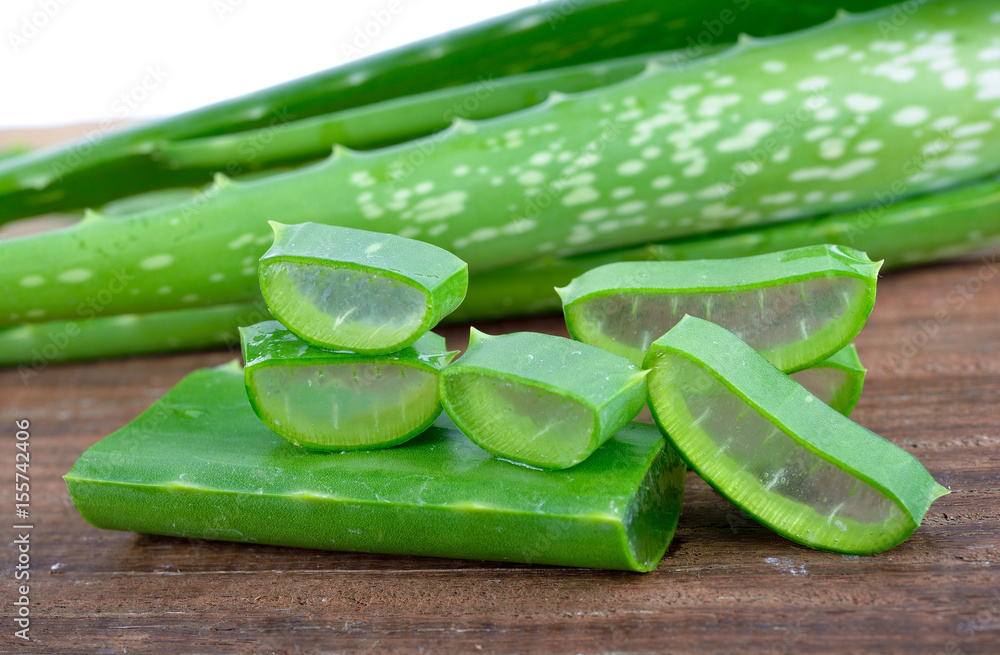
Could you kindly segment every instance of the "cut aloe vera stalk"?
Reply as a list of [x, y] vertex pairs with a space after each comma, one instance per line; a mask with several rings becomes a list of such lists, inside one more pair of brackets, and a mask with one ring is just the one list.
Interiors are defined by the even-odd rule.
[[132, 423], [87, 450], [65, 477], [75, 506], [86, 520], [97, 527], [162, 535], [336, 550], [495, 560], [641, 571], [654, 569], [672, 538], [681, 507], [685, 475], [683, 462], [652, 426], [628, 424], [585, 463], [566, 473], [536, 471], [499, 462], [468, 441], [444, 416], [405, 446], [389, 450], [316, 455], [290, 445], [260, 423], [248, 403], [238, 365], [194, 371]]
[[867, 369], [862, 365], [854, 345], [850, 344], [829, 358], [807, 369], [794, 373], [789, 376], [822, 401], [845, 416], [849, 416], [855, 407], [861, 395], [864, 379]]
[[612, 435], [639, 413], [647, 398], [646, 372], [626, 359], [603, 350], [553, 335], [525, 332], [494, 336], [486, 335], [472, 328], [470, 332], [469, 348], [459, 361], [445, 369], [441, 376], [441, 399], [446, 412], [469, 438], [484, 449], [505, 459], [544, 469], [562, 469], [581, 463]]
[[838, 413], [781, 372], [732, 333], [711, 322], [687, 316], [653, 345], [645, 360], [649, 375], [650, 406], [655, 420], [693, 469], [720, 493], [763, 524], [794, 541], [814, 548], [852, 554], [881, 552], [902, 542], [917, 528], [932, 502], [946, 493], [914, 456]]
[[576, 339], [605, 349], [641, 363], [651, 343], [668, 331], [686, 314], [719, 323], [763, 354], [766, 359], [786, 373], [802, 370], [824, 360], [849, 343], [860, 330], [873, 308], [877, 275], [881, 262], [872, 262], [864, 253], [844, 246], [819, 245], [744, 258], [665, 262], [624, 262], [598, 267], [574, 279], [567, 287], [555, 289], [561, 297], [569, 333]]
[[399, 350], [413, 343], [459, 305], [464, 297], [468, 286], [467, 264], [449, 252], [429, 244], [393, 235], [312, 223], [289, 225], [271, 222], [275, 242], [260, 260], [259, 279], [262, 294], [273, 315], [292, 332], [309, 343], [325, 348], [369, 354], [381, 354]]
[[441, 412], [438, 388], [440, 370], [449, 363], [456, 353], [447, 351], [444, 338], [432, 333], [426, 334], [409, 347], [394, 353], [376, 356], [324, 350], [304, 342], [276, 321], [267, 321], [240, 329], [245, 367], [246, 392], [257, 415], [272, 430], [296, 445], [315, 450], [350, 450], [389, 447], [406, 441], [424, 430]]

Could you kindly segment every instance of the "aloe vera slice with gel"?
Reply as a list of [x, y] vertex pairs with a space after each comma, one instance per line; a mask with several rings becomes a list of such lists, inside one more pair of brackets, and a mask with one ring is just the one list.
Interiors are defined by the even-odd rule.
[[380, 354], [397, 351], [411, 344], [457, 307], [464, 298], [468, 285], [468, 268], [465, 262], [447, 251], [429, 244], [394, 235], [313, 223], [285, 225], [271, 221], [275, 242], [259, 261], [259, 281], [262, 294], [273, 316], [300, 338], [318, 347], [369, 354]]
[[591, 346], [553, 335], [525, 332], [494, 336], [486, 335], [472, 328], [469, 348], [459, 360], [445, 369], [441, 378], [441, 397], [445, 410], [460, 429], [482, 448], [502, 458], [543, 469], [561, 469], [576, 465], [588, 457], [614, 433], [639, 413], [647, 398], [646, 372], [622, 357]]
[[246, 391], [255, 412], [269, 428], [296, 445], [315, 450], [350, 450], [388, 447], [404, 442], [424, 430], [441, 412], [438, 388], [439, 371], [457, 354], [446, 350], [444, 338], [432, 333], [427, 333], [406, 349], [383, 355], [361, 355], [347, 351], [337, 352], [315, 347], [299, 339], [277, 321], [266, 321], [240, 330], [245, 366]]
[[569, 331], [574, 338], [624, 356], [640, 364], [650, 344], [678, 323], [685, 314], [709, 320], [730, 330], [764, 355], [766, 359], [787, 373], [805, 369], [825, 359], [848, 344], [860, 330], [874, 306], [877, 275], [881, 262], [872, 262], [864, 253], [842, 246], [820, 245], [736, 259], [613, 263], [590, 270], [559, 290]]
[[711, 322], [688, 316], [653, 344], [645, 360], [649, 373], [650, 405], [654, 419], [688, 463], [709, 484], [749, 515], [783, 536], [813, 548], [849, 554], [878, 553], [901, 543], [917, 528], [932, 502], [946, 493], [914, 456], [837, 412], [773, 366], [734, 334]]
[[789, 376], [825, 403], [845, 416], [849, 416], [854, 409], [862, 392], [864, 380], [867, 370], [862, 364], [853, 344], [850, 344], [827, 359], [810, 368], [796, 372]]

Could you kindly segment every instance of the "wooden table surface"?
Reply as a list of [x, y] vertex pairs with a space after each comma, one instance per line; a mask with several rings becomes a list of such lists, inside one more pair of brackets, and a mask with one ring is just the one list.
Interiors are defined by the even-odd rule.
[[[217, 352], [49, 367], [25, 385], [16, 370], [0, 370], [0, 421], [6, 469], [0, 499], [13, 515], [14, 420], [31, 420], [31, 642], [12, 637], [16, 532], [10, 528], [2, 553], [4, 617], [0, 653], [148, 653], [485, 652], [657, 652], [1000, 653], [1000, 270], [994, 254], [885, 276], [872, 318], [855, 343], [870, 373], [854, 419], [915, 454], [952, 493], [936, 502], [915, 534], [901, 546], [877, 556], [851, 557], [813, 551], [780, 538], [741, 514], [690, 472], [680, 528], [658, 570], [642, 574], [484, 562], [317, 551], [136, 535], [94, 529], [76, 513], [61, 477], [86, 448], [131, 420], [191, 370], [228, 361], [239, 353]], [[565, 334], [560, 317], [478, 324], [487, 333], [529, 329]], [[0, 144], [12, 140], [39, 143], [63, 137], [63, 133], [0, 133]], [[464, 347], [467, 325], [444, 328], [451, 346]]]
[[[252, 653], [375, 652], [673, 652], [1000, 653], [1000, 427], [1000, 270], [974, 259], [888, 275], [881, 284], [874, 314], [855, 343], [870, 372], [855, 419], [918, 456], [934, 476], [953, 491], [935, 504], [910, 540], [880, 556], [850, 557], [809, 550], [782, 539], [743, 516], [690, 472], [680, 528], [657, 571], [643, 574], [455, 560], [329, 552], [147, 536], [94, 529], [77, 514], [61, 478], [84, 449], [129, 421], [192, 369], [228, 361], [238, 353], [217, 352], [49, 367], [25, 385], [15, 370], [0, 371], [5, 460], [12, 469], [15, 419], [31, 420], [31, 637], [29, 645], [12, 638], [9, 618], [0, 645], [7, 652], [247, 652]], [[564, 334], [559, 317], [478, 325], [487, 332], [530, 328]], [[5, 616], [13, 599], [13, 544], [3, 549]], [[445, 328], [451, 345], [464, 346], [465, 325]], [[13, 505], [11, 484], [4, 483], [0, 496], [6, 506]]]

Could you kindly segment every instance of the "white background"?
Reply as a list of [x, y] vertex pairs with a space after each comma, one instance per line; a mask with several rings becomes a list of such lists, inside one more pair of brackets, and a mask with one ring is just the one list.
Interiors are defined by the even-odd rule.
[[[344, 63], [357, 45], [364, 56], [535, 3], [529, 0], [0, 0], [0, 128], [90, 122], [108, 118], [132, 120], [173, 114]], [[367, 46], [358, 40], [357, 30], [373, 20], [378, 13], [383, 19]]]

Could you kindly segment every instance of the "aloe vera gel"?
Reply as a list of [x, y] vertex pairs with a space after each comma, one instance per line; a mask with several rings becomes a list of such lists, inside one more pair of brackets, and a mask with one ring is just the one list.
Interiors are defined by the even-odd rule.
[[638, 414], [646, 400], [645, 372], [624, 358], [600, 349], [557, 336], [526, 332], [491, 337], [472, 329], [468, 349], [461, 359], [444, 370], [441, 379], [441, 395], [445, 409], [462, 431], [483, 448], [503, 458], [544, 469], [563, 469], [582, 462], [613, 434]]
[[367, 356], [345, 351], [328, 351], [303, 342], [277, 321], [266, 321], [240, 330], [244, 357], [246, 392], [257, 415], [272, 430], [296, 445], [315, 450], [352, 450], [393, 446], [414, 437], [429, 425], [441, 412], [438, 388], [439, 373], [456, 354], [447, 350], [443, 338], [431, 332], [424, 335], [410, 346], [393, 353]]
[[260, 260], [259, 273], [260, 287], [271, 313], [292, 332], [304, 340], [319, 347], [368, 354], [381, 354], [399, 350], [411, 344], [461, 303], [468, 286], [468, 268], [465, 262], [447, 251], [425, 243], [389, 234], [311, 223], [288, 225], [271, 222], [275, 236], [273, 245]]
[[794, 541], [815, 548], [850, 554], [877, 553], [899, 544], [915, 530], [932, 502], [947, 492], [911, 454], [848, 419], [782, 373], [732, 333], [714, 323], [688, 316], [652, 345], [644, 363], [649, 369], [650, 403], [654, 419], [693, 469], [720, 493], [763, 524]]
[[787, 372], [808, 368], [832, 355], [855, 338], [873, 308], [879, 262], [872, 262], [864, 253], [845, 247], [822, 245], [735, 259], [658, 262], [626, 262], [597, 267], [574, 279], [568, 286], [557, 290], [562, 298], [567, 325], [573, 337], [640, 362], [651, 344], [688, 314], [722, 325], [762, 353], [772, 364]]

